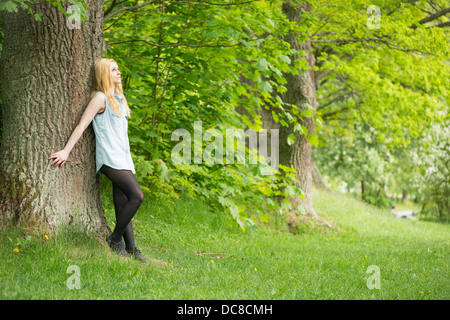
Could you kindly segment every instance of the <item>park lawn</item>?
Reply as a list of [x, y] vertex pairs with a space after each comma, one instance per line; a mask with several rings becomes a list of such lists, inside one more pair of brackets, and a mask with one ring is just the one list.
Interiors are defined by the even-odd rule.
[[[166, 203], [146, 198], [134, 220], [136, 243], [147, 259], [144, 263], [112, 254], [106, 244], [82, 232], [68, 231], [59, 235], [50, 235], [47, 240], [44, 235], [28, 237], [16, 230], [4, 230], [0, 235], [0, 299], [226, 299], [450, 299], [449, 277], [450, 225], [394, 218], [387, 210], [378, 209], [347, 196], [316, 190], [314, 200], [317, 213], [336, 226], [333, 230], [327, 227], [311, 228], [306, 224], [301, 225], [295, 235], [288, 231], [281, 222], [283, 218], [272, 215], [268, 224], [259, 223], [257, 229], [244, 232], [234, 226], [226, 216], [208, 211], [201, 202], [185, 198]], [[110, 199], [103, 197], [109, 223], [113, 227], [114, 215]], [[70, 289], [70, 284], [74, 284], [70, 266], [78, 267], [80, 289]], [[369, 285], [377, 275], [380, 283], [379, 289]], [[367, 272], [370, 265], [380, 272]]]

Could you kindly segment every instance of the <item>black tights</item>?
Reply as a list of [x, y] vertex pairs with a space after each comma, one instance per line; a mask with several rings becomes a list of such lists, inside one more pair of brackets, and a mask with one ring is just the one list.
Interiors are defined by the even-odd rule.
[[141, 204], [144, 197], [143, 193], [135, 176], [130, 170], [117, 170], [105, 165], [103, 165], [100, 170], [104, 175], [112, 181], [113, 189], [113, 202], [115, 207], [116, 225], [114, 230], [111, 235], [111, 240], [115, 242], [120, 242], [123, 236], [125, 241], [126, 249], [131, 251], [135, 246], [133, 228], [131, 221]]

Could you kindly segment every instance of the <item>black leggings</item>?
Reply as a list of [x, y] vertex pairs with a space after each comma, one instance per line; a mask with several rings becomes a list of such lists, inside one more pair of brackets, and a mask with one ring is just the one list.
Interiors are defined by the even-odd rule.
[[111, 235], [111, 240], [115, 242], [120, 242], [122, 238], [124, 238], [127, 250], [132, 250], [135, 246], [133, 229], [131, 220], [137, 211], [143, 201], [144, 195], [134, 174], [129, 170], [117, 170], [105, 165], [104, 165], [99, 169], [104, 175], [112, 181], [113, 189], [113, 202], [115, 207], [116, 225], [114, 230]]

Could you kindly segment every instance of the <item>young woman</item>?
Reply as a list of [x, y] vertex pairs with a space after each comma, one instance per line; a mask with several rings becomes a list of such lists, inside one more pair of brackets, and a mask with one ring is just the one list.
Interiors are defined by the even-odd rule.
[[135, 176], [135, 168], [131, 157], [127, 130], [130, 111], [122, 90], [119, 67], [113, 59], [99, 58], [95, 63], [96, 88], [91, 95], [91, 99], [78, 125], [73, 132], [64, 149], [50, 155], [49, 159], [54, 159], [51, 165], [63, 165], [67, 160], [72, 149], [92, 121], [96, 139], [96, 171], [103, 174], [112, 181], [113, 191], [113, 201], [115, 208], [115, 214], [117, 222], [114, 230], [107, 240], [110, 246], [116, 253], [127, 256], [131, 255], [142, 261], [145, 261], [140, 251], [135, 246], [133, 228], [131, 220], [143, 201], [143, 193]]

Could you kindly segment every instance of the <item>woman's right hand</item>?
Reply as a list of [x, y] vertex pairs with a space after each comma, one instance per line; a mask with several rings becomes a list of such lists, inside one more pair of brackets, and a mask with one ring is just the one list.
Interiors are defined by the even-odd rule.
[[55, 166], [59, 165], [62, 166], [67, 160], [70, 152], [82, 135], [84, 131], [89, 125], [93, 119], [102, 107], [106, 106], [105, 96], [101, 94], [97, 94], [89, 103], [86, 109], [81, 118], [80, 122], [71, 135], [64, 149], [50, 155], [49, 159], [56, 159], [50, 164]]
[[49, 158], [47, 159], [56, 159], [50, 164], [55, 166], [59, 165], [62, 166], [67, 160], [70, 153], [64, 149], [52, 154], [51, 154]]

